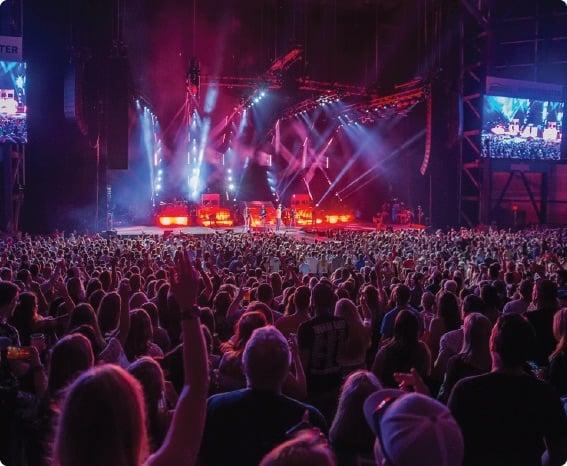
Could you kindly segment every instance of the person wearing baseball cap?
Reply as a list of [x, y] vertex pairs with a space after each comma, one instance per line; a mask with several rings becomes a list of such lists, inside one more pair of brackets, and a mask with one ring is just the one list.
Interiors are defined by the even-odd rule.
[[416, 393], [410, 393], [395, 389], [385, 389], [376, 392], [368, 397], [364, 404], [364, 415], [370, 427], [376, 436], [374, 451], [376, 466], [461, 466], [464, 454], [464, 444], [460, 428], [445, 405], [427, 396]]

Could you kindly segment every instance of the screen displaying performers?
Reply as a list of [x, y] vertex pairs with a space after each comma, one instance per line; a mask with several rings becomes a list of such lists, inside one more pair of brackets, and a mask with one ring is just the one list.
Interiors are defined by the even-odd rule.
[[25, 86], [26, 82], [26, 64], [20, 62], [0, 61], [0, 143], [8, 142], [19, 143], [23, 143], [27, 142], [27, 134], [26, 115], [27, 111]]
[[558, 102], [496, 96], [484, 96], [484, 102], [482, 140], [482, 155], [486, 157], [504, 159], [535, 160], [557, 160], [561, 159], [562, 124], [564, 112], [564, 102]]

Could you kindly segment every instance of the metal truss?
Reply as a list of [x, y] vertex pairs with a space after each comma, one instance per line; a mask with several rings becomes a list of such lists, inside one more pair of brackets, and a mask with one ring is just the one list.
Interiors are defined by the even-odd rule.
[[488, 33], [488, 17], [489, 9], [488, 0], [460, 0], [460, 54], [459, 103], [460, 117], [458, 150], [460, 167], [459, 174], [459, 182], [458, 217], [459, 224], [471, 226], [485, 222], [488, 216], [488, 206], [484, 204], [487, 180], [483, 173], [486, 161], [481, 158], [480, 139], [482, 124], [482, 110], [486, 71], [486, 41]]
[[7, 182], [3, 188], [4, 206], [5, 212], [3, 225], [2, 226], [7, 233], [14, 234], [18, 232], [20, 228], [20, 214], [24, 199], [25, 175], [25, 144], [5, 143], [2, 148], [4, 160], [4, 168], [5, 172], [3, 178]]

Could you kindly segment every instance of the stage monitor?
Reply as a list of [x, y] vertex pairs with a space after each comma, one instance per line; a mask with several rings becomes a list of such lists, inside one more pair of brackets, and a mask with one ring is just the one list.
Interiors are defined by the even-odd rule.
[[27, 125], [26, 116], [27, 112], [26, 101], [26, 64], [22, 62], [0, 61], [0, 143], [27, 143]]

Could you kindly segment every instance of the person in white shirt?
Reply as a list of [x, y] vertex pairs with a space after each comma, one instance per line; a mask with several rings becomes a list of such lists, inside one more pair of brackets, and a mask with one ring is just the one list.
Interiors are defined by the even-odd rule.
[[314, 256], [312, 252], [310, 252], [306, 259], [306, 261], [309, 266], [309, 273], [316, 274], [317, 274], [318, 270], [318, 261], [316, 257]]
[[[439, 345], [439, 353], [434, 368], [432, 376], [442, 380], [446, 370], [448, 361], [452, 356], [460, 352], [463, 344], [464, 336], [463, 326], [458, 329], [453, 330], [446, 333], [441, 337]], [[474, 313], [482, 313], [485, 307], [484, 302], [479, 296], [472, 294], [465, 297], [462, 303], [461, 309], [462, 321], [468, 315]]]
[[299, 266], [298, 268], [299, 272], [303, 275], [308, 275], [310, 270], [309, 264], [307, 262], [304, 257], [301, 257]]
[[330, 265], [324, 253], [320, 257], [318, 265], [318, 275], [329, 274], [330, 269]]
[[269, 264], [269, 268], [271, 273], [279, 273], [281, 264], [281, 262], [278, 256], [274, 255], [270, 257]]

